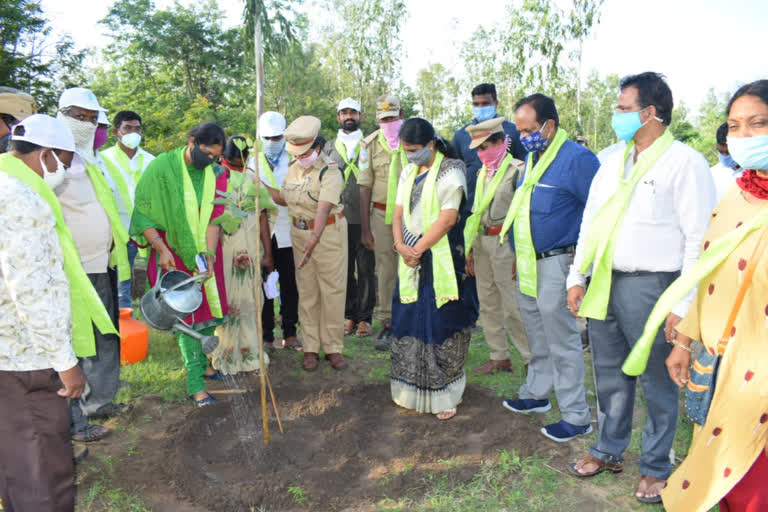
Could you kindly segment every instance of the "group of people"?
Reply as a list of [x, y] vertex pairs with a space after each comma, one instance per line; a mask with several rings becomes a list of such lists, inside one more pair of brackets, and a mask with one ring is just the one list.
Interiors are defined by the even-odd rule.
[[[612, 123], [618, 142], [594, 155], [582, 136], [570, 141], [551, 98], [537, 92], [514, 104], [514, 123], [499, 116], [495, 85], [484, 83], [471, 90], [473, 119], [447, 143], [424, 118], [405, 119], [398, 97], [386, 93], [376, 100], [377, 130], [367, 136], [361, 131], [362, 105], [350, 97], [337, 104], [337, 137], [326, 142], [318, 118], [304, 115], [288, 124], [282, 114], [267, 111], [258, 119], [258, 143], [250, 151], [243, 136], [229, 137], [216, 123], [204, 122], [190, 131], [185, 145], [154, 157], [141, 148], [142, 118], [133, 111], [120, 111], [111, 122], [116, 145], [101, 152], [110, 122], [92, 91], [68, 88], [60, 98], [56, 118], [36, 113], [34, 99], [20, 91], [0, 88], [0, 271], [0, 404], [11, 413], [0, 420], [0, 508], [7, 510], [71, 510], [74, 502], [71, 440], [91, 443], [110, 433], [89, 418], [123, 415], [131, 406], [114, 402], [119, 385], [118, 308], [131, 306], [131, 275], [136, 254], [144, 252], [150, 286], [170, 269], [205, 275], [202, 306], [185, 320], [197, 332], [220, 336], [218, 349], [206, 356], [197, 338], [176, 333], [187, 375], [187, 393], [199, 407], [214, 403], [204, 381], [260, 368], [256, 323], [261, 314], [266, 347], [274, 345], [275, 304], [269, 298], [258, 311], [261, 278], [276, 271], [284, 347], [303, 351], [302, 369], [318, 369], [321, 352], [334, 370], [345, 370], [344, 335], [371, 336], [374, 319], [382, 326], [372, 342], [378, 350], [391, 350], [391, 395], [397, 405], [448, 420], [456, 414], [466, 383], [465, 365], [472, 331], [479, 319], [490, 351], [489, 361], [473, 370], [480, 375], [517, 369], [526, 375], [517, 397], [500, 404], [513, 413], [549, 412], [553, 392], [562, 418], [540, 430], [550, 441], [566, 442], [594, 431], [584, 385], [585, 371], [579, 318], [587, 318], [597, 397], [597, 440], [588, 453], [566, 469], [577, 478], [624, 470], [623, 454], [630, 442], [637, 378], [621, 371], [626, 359], [640, 352], [644, 371], [638, 372], [647, 410], [636, 499], [676, 510], [705, 510], [720, 501], [721, 510], [755, 511], [768, 506], [768, 360], [765, 354], [768, 279], [758, 248], [768, 228], [768, 80], [753, 82], [735, 92], [716, 137], [720, 163], [711, 169], [702, 155], [674, 138], [669, 129], [674, 99], [662, 75], [647, 72], [622, 79]], [[689, 385], [693, 339], [720, 358], [715, 391], [705, 423], [696, 429], [689, 454], [674, 474], [670, 453], [677, 423], [680, 387]], [[244, 210], [233, 229], [222, 230], [225, 213]]]

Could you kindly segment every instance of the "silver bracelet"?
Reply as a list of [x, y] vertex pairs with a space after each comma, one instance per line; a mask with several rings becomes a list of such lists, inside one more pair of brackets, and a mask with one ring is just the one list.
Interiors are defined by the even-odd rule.
[[673, 345], [677, 346], [690, 353], [693, 353], [693, 349], [689, 346], [684, 345], [675, 338], [672, 342]]

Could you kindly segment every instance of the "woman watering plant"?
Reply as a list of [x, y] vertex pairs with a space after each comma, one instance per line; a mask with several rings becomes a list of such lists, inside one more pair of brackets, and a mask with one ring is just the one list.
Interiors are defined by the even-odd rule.
[[[192, 274], [201, 267], [210, 274], [203, 287], [204, 300], [200, 308], [185, 320], [194, 330], [210, 336], [217, 325], [225, 321], [228, 310], [219, 227], [211, 222], [224, 212], [224, 205], [213, 205], [217, 192], [227, 192], [227, 176], [222, 167], [213, 164], [222, 153], [226, 140], [223, 129], [214, 123], [203, 122], [191, 131], [186, 145], [160, 155], [150, 163], [137, 185], [134, 210], [129, 233], [140, 242], [151, 247], [147, 271], [150, 285], [154, 285], [161, 273], [176, 269]], [[216, 402], [205, 390], [204, 377], [218, 375], [211, 368], [198, 340], [181, 333], [176, 333], [187, 373], [187, 392], [199, 407]]]

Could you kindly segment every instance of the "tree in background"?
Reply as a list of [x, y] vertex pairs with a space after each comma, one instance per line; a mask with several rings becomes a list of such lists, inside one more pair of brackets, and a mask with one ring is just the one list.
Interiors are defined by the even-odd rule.
[[0, 85], [11, 86], [29, 93], [36, 99], [39, 112], [54, 112], [60, 92], [67, 87], [83, 84], [84, 80], [82, 66], [88, 52], [76, 49], [70, 36], [53, 41], [50, 28], [39, 1], [23, 0], [3, 0], [0, 5]]

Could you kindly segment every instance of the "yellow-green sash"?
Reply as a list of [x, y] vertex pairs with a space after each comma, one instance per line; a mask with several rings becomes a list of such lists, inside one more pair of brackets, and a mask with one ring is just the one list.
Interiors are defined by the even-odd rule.
[[345, 186], [351, 173], [353, 173], [356, 179], [359, 179], [359, 170], [355, 162], [356, 162], [359, 156], [361, 147], [359, 143], [356, 145], [354, 157], [351, 162], [347, 156], [347, 152], [346, 147], [338, 137], [335, 141], [335, 148], [345, 163], [345, 168], [344, 172]]
[[479, 172], [478, 178], [476, 184], [473, 206], [473, 212], [467, 220], [464, 231], [465, 251], [466, 255], [469, 255], [481, 223], [482, 217], [495, 196], [497, 190], [504, 178], [514, 158], [509, 152], [502, 161], [500, 166], [490, 183], [488, 189], [484, 191], [488, 173], [486, 165], [483, 165]]
[[549, 146], [536, 164], [532, 166], [532, 153], [528, 154], [525, 177], [523, 182], [514, 195], [503, 224], [500, 236], [500, 243], [504, 243], [504, 237], [514, 222], [514, 238], [519, 286], [522, 293], [535, 298], [537, 297], [537, 266], [535, 249], [533, 243], [530, 224], [530, 209], [533, 190], [550, 165], [555, 159], [568, 136], [565, 130], [558, 128], [554, 138]]
[[115, 184], [121, 201], [129, 214], [133, 211], [133, 203], [129, 189], [122, 172], [119, 167], [108, 158], [104, 156], [104, 152], [101, 152], [102, 158], [105, 163], [107, 169]]
[[396, 199], [399, 176], [397, 171], [398, 163], [397, 155], [399, 155], [401, 165], [403, 169], [408, 165], [407, 158], [401, 144], [397, 150], [391, 150], [388, 145], [386, 139], [380, 129], [378, 136], [378, 141], [381, 146], [390, 156], [390, 163], [387, 187], [387, 195], [385, 217], [385, 224], [391, 225], [394, 212], [394, 207]]
[[52, 190], [36, 173], [20, 160], [9, 153], [0, 155], [0, 171], [19, 179], [37, 193], [50, 207], [56, 221], [56, 230], [62, 251], [64, 270], [69, 282], [72, 317], [72, 345], [77, 357], [88, 357], [96, 355], [93, 325], [97, 327], [102, 334], [119, 334], [117, 329], [82, 266], [80, 257], [70, 231], [64, 220], [62, 209], [58, 199]]
[[109, 263], [110, 266], [117, 266], [119, 279], [121, 282], [132, 278], [127, 251], [127, 244], [129, 240], [129, 236], [120, 217], [115, 199], [111, 189], [98, 165], [86, 162], [86, 169], [94, 190], [97, 199], [104, 210], [109, 220], [112, 232], [114, 247], [111, 252]]
[[113, 153], [115, 158], [120, 166], [133, 178], [134, 182], [138, 182], [144, 169], [143, 164], [144, 158], [144, 154], [137, 149], [139, 153], [137, 171], [132, 171], [130, 167], [130, 161], [127, 155], [118, 144], [117, 144]]
[[603, 205], [591, 221], [585, 244], [584, 255], [579, 270], [584, 275], [592, 266], [592, 279], [578, 313], [582, 316], [602, 320], [606, 317], [610, 294], [613, 266], [613, 258], [620, 227], [633, 192], [639, 181], [675, 141], [668, 128], [659, 138], [639, 156], [629, 179], [624, 179], [625, 163], [634, 145], [634, 140], [628, 143], [619, 167], [619, 183], [615, 192]]
[[[431, 248], [432, 262], [433, 284], [437, 307], [439, 308], [447, 302], [459, 299], [456, 276], [447, 233]], [[425, 179], [421, 200], [422, 222], [423, 233], [427, 233], [430, 228], [437, 220], [440, 214], [440, 206], [438, 202], [436, 183], [444, 155], [437, 151], [435, 159]], [[418, 269], [408, 267], [400, 254], [398, 261], [398, 271], [400, 298], [401, 303], [412, 303], [418, 301]], [[412, 230], [410, 226], [411, 213], [410, 208], [410, 198], [419, 167], [412, 164], [408, 169], [408, 174], [405, 181], [402, 197], [403, 205], [403, 220], [407, 229]]]
[[[215, 178], [212, 164], [204, 169], [204, 179], [201, 202], [198, 209], [197, 196], [184, 160], [185, 151], [181, 151], [179, 155], [181, 160], [185, 210], [188, 224], [196, 242], [198, 253], [208, 253], [206, 234], [213, 213], [215, 190]], [[222, 318], [223, 314], [217, 287], [214, 269], [209, 269], [211, 277], [205, 281], [204, 287], [209, 308], [214, 318]]]
[[275, 177], [271, 167], [263, 151], [259, 153], [259, 164], [260, 168], [264, 173], [271, 188], [279, 190], [280, 188]]

